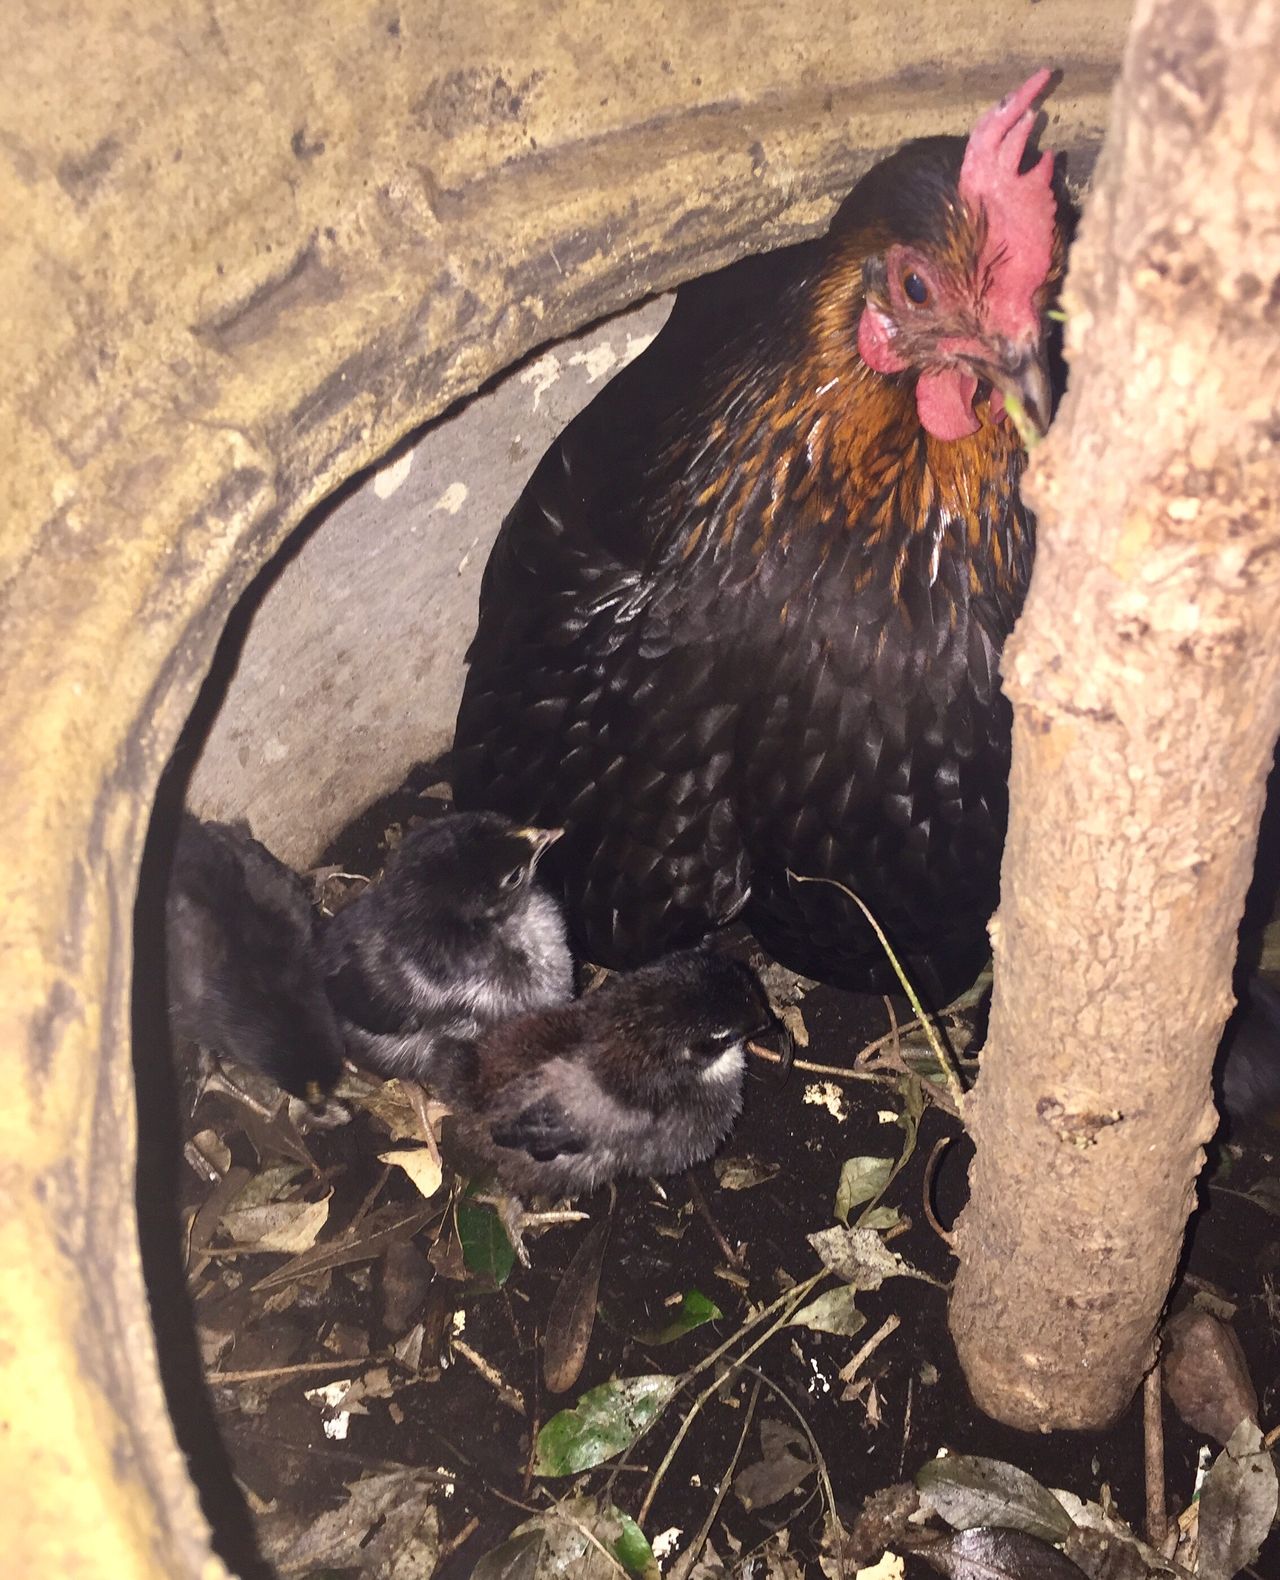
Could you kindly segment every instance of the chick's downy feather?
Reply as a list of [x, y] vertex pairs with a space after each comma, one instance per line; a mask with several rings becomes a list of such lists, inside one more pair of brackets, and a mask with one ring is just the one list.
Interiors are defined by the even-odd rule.
[[352, 1059], [386, 1075], [429, 1079], [436, 1047], [442, 1039], [469, 1038], [508, 1016], [566, 1000], [572, 994], [573, 970], [561, 910], [553, 897], [536, 886], [534, 869], [558, 831], [516, 826], [497, 814], [450, 815], [410, 833], [392, 854], [383, 876], [328, 922], [321, 941], [325, 981]]
[[247, 826], [203, 821], [187, 813], [178, 832], [166, 901], [166, 943], [169, 1016], [174, 1034], [264, 1073], [298, 1097], [330, 1092], [342, 1069], [342, 1040], [326, 996], [319, 964], [316, 915], [303, 880], [250, 835]]
[[577, 944], [591, 960], [626, 968], [691, 943], [741, 911], [776, 957], [807, 974], [848, 985], [884, 984], [883, 956], [858, 912], [828, 885], [793, 886], [786, 872], [839, 880], [869, 903], [924, 986], [950, 984], [981, 965], [1005, 826], [1010, 720], [998, 683], [998, 654], [1022, 601], [1032, 555], [1032, 524], [1017, 492], [1026, 451], [1004, 408], [1008, 395], [1041, 427], [1048, 413], [1044, 309], [1061, 266], [1048, 156], [1019, 173], [1042, 73], [961, 137], [910, 143], [859, 182], [824, 238], [742, 263], [684, 289], [657, 340], [601, 392], [546, 455], [504, 525], [487, 567], [455, 742], [457, 802], [566, 828], [552, 859]]
[[456, 1044], [437, 1060], [433, 1081], [452, 1107], [463, 1150], [474, 1162], [493, 1166], [506, 1186], [521, 1192], [578, 1193], [624, 1174], [662, 1175], [680, 1171], [710, 1155], [727, 1134], [741, 1109], [746, 1039], [773, 1025], [760, 984], [744, 965], [702, 950], [678, 952], [630, 975], [614, 977], [572, 1004], [522, 1016], [494, 1028], [475, 1044]]

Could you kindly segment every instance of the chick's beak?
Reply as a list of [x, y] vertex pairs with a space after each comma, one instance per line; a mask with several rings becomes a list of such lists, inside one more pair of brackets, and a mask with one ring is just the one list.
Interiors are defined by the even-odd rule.
[[1029, 344], [1012, 345], [981, 369], [1000, 393], [1014, 423], [1026, 441], [1028, 428], [1040, 438], [1047, 432], [1052, 415], [1053, 395], [1046, 348], [1042, 337]]
[[551, 845], [561, 838], [564, 832], [562, 828], [545, 828], [527, 827], [517, 831], [518, 837], [525, 839], [531, 847], [531, 861], [535, 865], [547, 849]]

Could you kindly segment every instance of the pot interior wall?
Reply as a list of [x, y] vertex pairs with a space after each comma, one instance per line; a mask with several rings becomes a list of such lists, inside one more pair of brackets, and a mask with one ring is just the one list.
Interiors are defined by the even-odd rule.
[[312, 517], [254, 587], [229, 629], [198, 714], [213, 717], [192, 774], [187, 800], [204, 816], [248, 819], [256, 835], [288, 862], [308, 864], [352, 817], [399, 782], [415, 762], [436, 757], [449, 746], [464, 673], [464, 653], [474, 628], [481, 575], [499, 525], [553, 438], [614, 372], [642, 350], [665, 320], [672, 299], [664, 296], [534, 355], [472, 399], [404, 444], [375, 471], [361, 476]]

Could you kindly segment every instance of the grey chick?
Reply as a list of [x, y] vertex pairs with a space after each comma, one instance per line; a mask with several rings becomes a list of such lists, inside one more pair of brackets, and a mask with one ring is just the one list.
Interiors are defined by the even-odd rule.
[[247, 825], [206, 822], [184, 812], [176, 843], [166, 896], [166, 967], [170, 1026], [175, 1036], [263, 1073], [289, 1092], [313, 1101], [333, 1088], [343, 1064], [342, 1038], [325, 993], [317, 945], [317, 916], [302, 878], [251, 836]]
[[709, 1156], [727, 1135], [742, 1107], [746, 1038], [776, 1028], [763, 989], [745, 965], [704, 949], [677, 952], [628, 975], [613, 977], [577, 1002], [508, 1020], [475, 1043], [455, 1046], [439, 1058], [434, 1086], [454, 1110], [455, 1130], [464, 1155], [494, 1167], [502, 1184], [520, 1193], [577, 1194], [624, 1174], [647, 1176], [679, 1172]]
[[327, 989], [352, 1059], [384, 1075], [430, 1082], [435, 1052], [442, 1040], [471, 1039], [502, 1019], [568, 1000], [573, 990], [573, 966], [559, 904], [533, 882], [538, 860], [561, 831], [518, 827], [495, 813], [453, 814], [413, 831], [392, 854], [383, 877], [327, 923], [321, 946]]

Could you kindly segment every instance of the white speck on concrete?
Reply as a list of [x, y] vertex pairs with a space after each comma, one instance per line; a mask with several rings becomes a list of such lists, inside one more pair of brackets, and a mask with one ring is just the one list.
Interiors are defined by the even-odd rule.
[[456, 515], [468, 497], [469, 491], [466, 485], [460, 481], [455, 481], [444, 491], [431, 507], [432, 512], [442, 510], [451, 515]]
[[820, 1081], [806, 1084], [803, 1094], [803, 1103], [824, 1107], [840, 1123], [845, 1122], [848, 1116], [843, 1094], [839, 1086], [834, 1081]]
[[262, 747], [262, 758], [265, 763], [274, 764], [284, 761], [288, 757], [289, 753], [287, 746], [280, 740], [278, 736], [272, 735], [265, 740]]
[[408, 477], [414, 462], [414, 450], [408, 450], [395, 461], [379, 469], [375, 474], [373, 481], [374, 492], [380, 500], [387, 500], [401, 487]]
[[579, 366], [585, 369], [588, 384], [594, 384], [610, 372], [618, 362], [618, 357], [612, 346], [607, 343], [602, 343], [571, 356], [569, 364], [572, 368]]
[[542, 396], [549, 391], [560, 378], [562, 369], [559, 359], [554, 352], [548, 352], [534, 362], [519, 375], [520, 383], [533, 386], [533, 410], [538, 410]]

